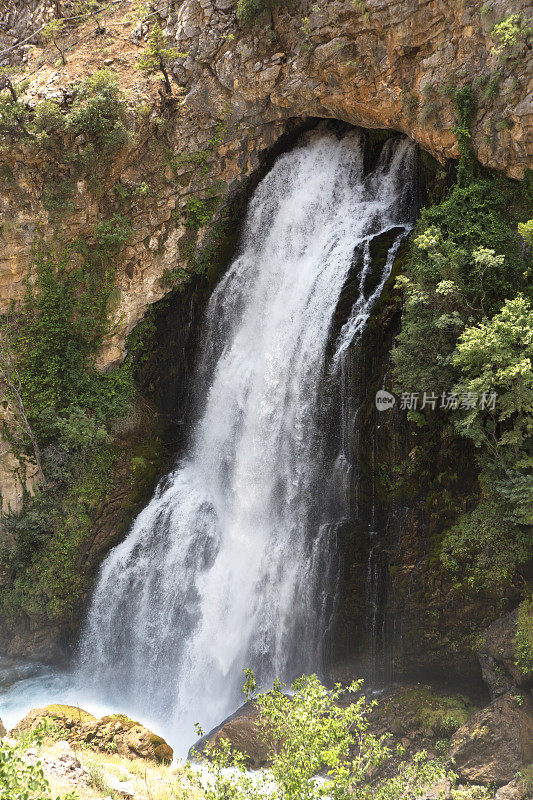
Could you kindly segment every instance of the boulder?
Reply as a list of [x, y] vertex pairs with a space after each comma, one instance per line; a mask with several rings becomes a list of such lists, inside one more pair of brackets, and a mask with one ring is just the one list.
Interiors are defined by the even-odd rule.
[[257, 722], [258, 716], [257, 708], [253, 702], [249, 701], [198, 741], [189, 752], [189, 758], [193, 757], [193, 751], [201, 753], [208, 757], [209, 748], [217, 744], [223, 739], [227, 739], [234, 748], [246, 756], [246, 764], [251, 769], [258, 769], [268, 765], [268, 749], [261, 736]]
[[121, 714], [110, 715], [99, 719], [77, 707], [58, 705], [51, 705], [40, 709], [32, 709], [17, 726], [15, 730], [33, 730], [45, 720], [51, 722], [59, 728], [68, 742], [85, 745], [104, 752], [114, 752], [130, 758], [139, 758], [157, 762], [172, 762], [173, 751], [166, 741], [141, 724]]
[[485, 785], [493, 783], [499, 786], [507, 784], [513, 780], [519, 770], [533, 760], [533, 702], [525, 693], [509, 692], [496, 698], [485, 708], [473, 715], [451, 738], [449, 756], [454, 761], [454, 768], [462, 780]]
[[27, 714], [16, 726], [10, 734], [14, 734], [18, 731], [27, 731], [34, 730], [45, 722], [53, 724], [65, 732], [70, 731], [74, 732], [79, 730], [84, 725], [90, 723], [97, 723], [97, 718], [78, 707], [58, 704], [52, 704], [45, 707], [32, 709]]
[[483, 678], [489, 689], [493, 698], [503, 694], [515, 687], [523, 685], [526, 681], [526, 677], [516, 663], [517, 659], [514, 641], [518, 616], [518, 608], [494, 621], [482, 634], [483, 643], [477, 654], [481, 666]]
[[499, 789], [496, 793], [495, 800], [528, 800], [528, 793], [524, 784], [521, 779], [515, 778], [514, 780]]

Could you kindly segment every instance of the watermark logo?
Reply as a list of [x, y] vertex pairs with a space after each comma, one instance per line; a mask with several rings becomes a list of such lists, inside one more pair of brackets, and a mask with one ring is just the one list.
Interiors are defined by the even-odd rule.
[[385, 390], [377, 390], [375, 398], [375, 403], [377, 410], [382, 411], [388, 410], [388, 409], [393, 407], [396, 401], [396, 399], [394, 395]]
[[[434, 410], [438, 408], [448, 410], [455, 410], [459, 409], [468, 410], [476, 409], [494, 411], [496, 406], [497, 394], [486, 392], [479, 393], [471, 392], [458, 393], [454, 392], [444, 392], [439, 395], [433, 392], [421, 392], [401, 393], [399, 404], [400, 410], [420, 410], [428, 408]], [[375, 398], [376, 408], [380, 411], [385, 411], [394, 406], [396, 402], [395, 396], [384, 390], [377, 390]]]

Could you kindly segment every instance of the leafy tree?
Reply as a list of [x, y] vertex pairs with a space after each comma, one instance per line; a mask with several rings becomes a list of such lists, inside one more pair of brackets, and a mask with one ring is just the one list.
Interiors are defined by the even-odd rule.
[[43, 29], [42, 34], [45, 39], [50, 39], [55, 48], [58, 52], [60, 56], [62, 65], [64, 66], [67, 64], [64, 53], [64, 49], [60, 46], [61, 38], [61, 34], [64, 33], [65, 27], [64, 19], [57, 18], [47, 23]]
[[170, 61], [180, 56], [175, 48], [169, 47], [165, 36], [157, 22], [153, 27], [148, 40], [147, 46], [138, 63], [138, 67], [143, 74], [147, 77], [160, 73], [163, 77], [166, 93], [171, 95], [172, 91], [169, 75], [169, 68]]
[[[436, 782], [446, 774], [440, 762], [429, 760], [424, 752], [418, 753], [411, 762], [401, 764], [392, 778], [377, 780], [375, 770], [391, 758], [392, 752], [387, 745], [387, 735], [377, 737], [369, 731], [368, 714], [374, 703], [367, 704], [360, 692], [362, 681], [356, 681], [344, 691], [339, 684], [331, 691], [321, 684], [316, 676], [303, 676], [287, 688], [277, 680], [271, 692], [259, 694], [253, 672], [247, 671], [244, 693], [257, 706], [259, 732], [267, 747], [271, 765], [269, 771], [254, 780], [244, 774], [246, 760], [224, 740], [209, 749], [211, 778], [205, 790], [208, 800], [260, 800], [317, 800], [322, 797], [329, 797], [333, 800], [391, 800], [398, 797], [408, 800], [418, 797], [424, 788]], [[349, 703], [342, 701], [351, 695], [356, 699]], [[238, 768], [231, 773], [226, 770], [229, 765]]]
[[[477, 396], [497, 394], [495, 412], [481, 402], [462, 414], [456, 424], [462, 434], [472, 439], [477, 447], [483, 447], [495, 458], [507, 463], [513, 459], [516, 466], [533, 467], [533, 309], [527, 299], [520, 295], [513, 300], [506, 301], [501, 311], [488, 321], [467, 329], [460, 336], [453, 358], [453, 363], [460, 368], [461, 376], [460, 381], [455, 388], [456, 393], [473, 392]], [[483, 257], [491, 261], [495, 257], [486, 250]]]

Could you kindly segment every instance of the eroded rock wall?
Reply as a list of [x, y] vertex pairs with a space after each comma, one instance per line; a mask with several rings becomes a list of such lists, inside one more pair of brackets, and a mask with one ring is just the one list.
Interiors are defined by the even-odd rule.
[[[184, 252], [190, 252], [182, 211], [189, 198], [231, 194], [259, 165], [262, 153], [286, 130], [287, 121], [321, 117], [333, 118], [364, 127], [393, 129], [407, 134], [442, 162], [459, 155], [453, 129], [457, 123], [451, 92], [461, 85], [478, 85], [478, 111], [473, 123], [473, 143], [481, 163], [519, 179], [533, 163], [533, 52], [527, 46], [518, 60], [502, 60], [492, 52], [495, 43], [490, 33], [496, 21], [514, 12], [531, 16], [532, 5], [524, 0], [461, 3], [454, 0], [370, 0], [280, 4], [271, 15], [265, 12], [251, 27], [238, 25], [234, 0], [186, 0], [164, 10], [162, 22], [180, 54], [173, 64], [177, 98], [165, 112], [164, 132], [157, 102], [157, 80], [145, 81], [135, 69], [147, 26], [133, 25], [131, 1], [110, 8], [101, 15], [108, 39], [104, 49], [89, 35], [92, 22], [69, 38], [67, 64], [38, 63], [39, 47], [30, 52], [27, 99], [32, 105], [44, 98], [68, 99], [68, 86], [105, 64], [117, 73], [133, 109], [144, 103], [149, 114], [147, 125], [139, 126], [132, 147], [114, 161], [96, 198], [84, 181], [78, 182], [68, 211], [58, 223], [43, 206], [43, 158], [30, 149], [15, 149], [8, 154], [0, 188], [1, 237], [0, 266], [0, 308], [21, 295], [30, 260], [30, 248], [38, 232], [49, 239], [58, 234], [70, 240], [90, 234], [92, 224], [108, 210], [112, 187], [118, 180], [135, 186], [147, 182], [150, 192], [132, 203], [133, 234], [120, 255], [114, 320], [119, 323], [101, 356], [101, 368], [111, 367], [123, 358], [125, 338], [147, 308], [170, 288], [160, 282], [165, 270], [188, 266]], [[35, 3], [13, 1], [22, 34], [38, 29], [40, 18]], [[490, 95], [485, 91], [489, 80], [494, 82]]]

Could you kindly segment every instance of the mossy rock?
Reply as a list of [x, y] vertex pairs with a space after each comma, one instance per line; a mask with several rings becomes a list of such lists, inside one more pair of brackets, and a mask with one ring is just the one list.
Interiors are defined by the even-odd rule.
[[171, 763], [173, 758], [173, 750], [164, 739], [154, 734], [152, 734], [150, 738], [150, 742], [153, 747], [156, 760], [161, 763]]
[[39, 726], [44, 720], [52, 721], [60, 726], [68, 729], [78, 727], [84, 724], [98, 722], [97, 718], [88, 712], [75, 706], [64, 705], [60, 704], [52, 704], [42, 708], [31, 709], [25, 717], [15, 727], [14, 732], [29, 730], [33, 730]]
[[449, 695], [440, 694], [426, 687], [414, 687], [399, 690], [380, 701], [378, 713], [395, 733], [417, 732], [427, 738], [447, 738], [467, 722], [470, 717], [478, 710], [467, 698], [459, 694]]
[[114, 722], [119, 722], [122, 726], [124, 728], [128, 730], [136, 726], [141, 726], [141, 723], [130, 718], [123, 714], [117, 713], [118, 714], [107, 715], [101, 718], [100, 723], [104, 725]]

